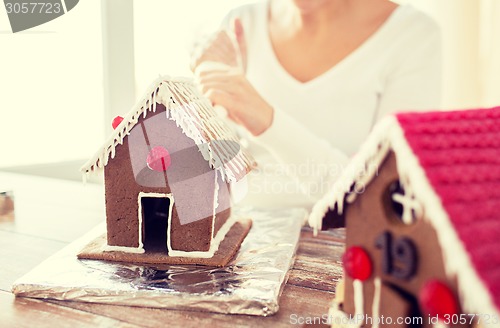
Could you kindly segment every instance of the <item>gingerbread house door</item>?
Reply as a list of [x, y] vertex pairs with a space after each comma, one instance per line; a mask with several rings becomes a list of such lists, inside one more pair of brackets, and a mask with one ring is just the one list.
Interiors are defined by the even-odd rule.
[[374, 309], [378, 308], [376, 304], [378, 302], [379, 313], [373, 315], [380, 319], [385, 318], [378, 327], [384, 327], [416, 328], [422, 326], [421, 317], [418, 313], [418, 307], [416, 299], [408, 293], [388, 283], [382, 282], [380, 288], [379, 299], [374, 301]]
[[173, 199], [170, 194], [140, 193], [139, 198], [139, 221], [142, 227], [142, 241], [145, 251], [163, 251], [167, 250], [167, 240], [168, 228], [170, 224], [173, 204]]

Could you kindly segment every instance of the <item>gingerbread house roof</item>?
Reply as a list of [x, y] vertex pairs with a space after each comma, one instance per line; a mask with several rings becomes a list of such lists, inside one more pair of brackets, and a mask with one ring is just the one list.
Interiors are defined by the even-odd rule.
[[460, 111], [417, 113], [403, 113], [387, 118], [377, 126], [331, 191], [313, 208], [309, 223], [317, 230], [321, 229], [322, 220], [328, 210], [336, 210], [341, 213], [345, 204], [353, 201], [357, 195], [355, 190], [361, 190], [377, 175], [377, 169], [391, 149], [395, 153], [400, 181], [415, 200], [422, 205], [427, 220], [435, 227], [443, 253], [447, 274], [457, 277], [460, 297], [464, 312], [498, 314], [500, 307], [500, 121], [500, 107], [496, 108]]
[[156, 111], [157, 103], [164, 105], [167, 109], [166, 114], [171, 120], [175, 121], [177, 126], [182, 129], [183, 133], [194, 141], [211, 168], [220, 171], [223, 181], [233, 182], [239, 180], [255, 166], [255, 162], [251, 155], [239, 146], [239, 139], [225, 121], [219, 118], [209, 100], [203, 97], [191, 79], [181, 78], [160, 77], [150, 86], [143, 97], [124, 118], [101, 148], [80, 168], [85, 177], [90, 173], [107, 165], [110, 158], [114, 158], [116, 146], [123, 144], [124, 139], [138, 122], [140, 116], [146, 117], [148, 113]]

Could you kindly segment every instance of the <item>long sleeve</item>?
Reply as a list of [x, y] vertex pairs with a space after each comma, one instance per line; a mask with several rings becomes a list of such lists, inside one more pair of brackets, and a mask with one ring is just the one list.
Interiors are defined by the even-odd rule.
[[374, 124], [382, 117], [400, 110], [439, 109], [441, 88], [441, 44], [439, 27], [429, 17], [409, 6], [400, 6], [382, 27], [358, 48], [341, 61], [319, 76], [305, 83], [296, 80], [281, 64], [274, 51], [268, 32], [268, 10], [267, 1], [241, 7], [228, 14], [222, 26], [231, 29], [229, 22], [237, 16], [243, 24], [247, 48], [247, 62], [246, 77], [258, 92], [275, 110], [271, 127], [258, 137], [250, 137], [249, 147], [262, 168], [249, 175], [247, 203], [256, 206], [300, 206], [311, 207], [318, 198], [331, 189], [351, 157], [366, 139]]
[[297, 180], [303, 193], [315, 199], [323, 195], [325, 191], [329, 190], [348, 162], [348, 156], [340, 151], [332, 147], [328, 141], [324, 140], [316, 135], [299, 122], [284, 112], [279, 109], [275, 109], [272, 126], [262, 134], [254, 139], [263, 146], [283, 165], [286, 170], [288, 175]]

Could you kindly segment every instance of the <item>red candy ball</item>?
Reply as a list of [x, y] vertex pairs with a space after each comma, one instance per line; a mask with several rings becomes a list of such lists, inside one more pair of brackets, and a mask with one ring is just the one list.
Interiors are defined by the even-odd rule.
[[112, 124], [113, 129], [116, 129], [121, 122], [122, 122], [124, 118], [120, 116], [117, 116], [113, 119]]
[[429, 316], [437, 316], [442, 320], [445, 314], [451, 315], [460, 313], [458, 303], [452, 290], [444, 283], [438, 280], [428, 280], [419, 292], [419, 301], [422, 311]]
[[342, 258], [344, 266], [345, 271], [351, 278], [356, 279], [363, 281], [367, 279], [371, 276], [372, 272], [372, 263], [370, 257], [366, 251], [361, 247], [357, 246], [353, 246], [348, 248]]
[[160, 172], [166, 171], [169, 167], [171, 163], [171, 158], [169, 153], [164, 147], [160, 146], [156, 146], [150, 151], [147, 157], [147, 164], [150, 169]]

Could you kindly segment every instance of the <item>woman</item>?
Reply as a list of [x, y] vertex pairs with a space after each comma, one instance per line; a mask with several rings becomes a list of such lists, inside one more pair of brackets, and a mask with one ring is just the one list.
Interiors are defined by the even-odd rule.
[[316, 199], [329, 189], [351, 156], [367, 136], [374, 123], [387, 114], [402, 110], [436, 109], [440, 104], [441, 67], [439, 30], [433, 21], [410, 6], [400, 6], [386, 0], [270, 0], [236, 9], [227, 16], [225, 22], [226, 30], [220, 32], [193, 57], [193, 69], [206, 61], [215, 61], [227, 64], [224, 68], [197, 70], [202, 89], [214, 104], [225, 107], [230, 118], [249, 132], [252, 149], [261, 167], [250, 178], [248, 203], [275, 206], [295, 205], [310, 207]]

